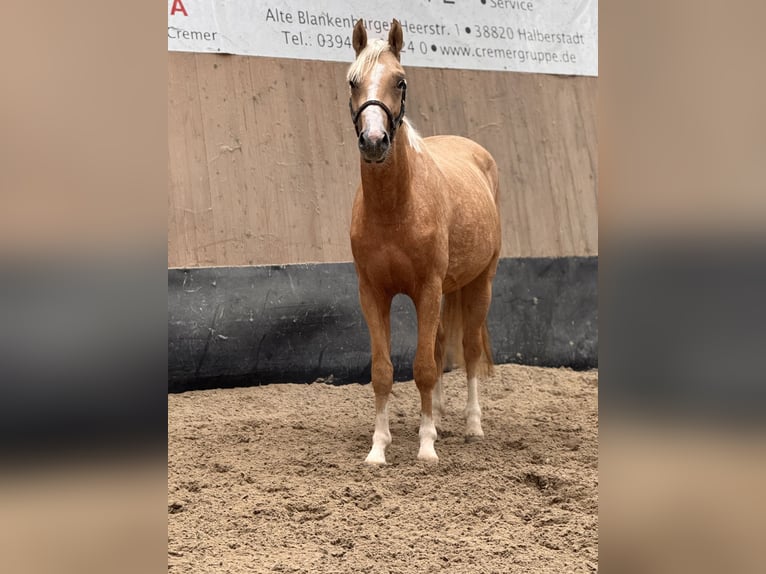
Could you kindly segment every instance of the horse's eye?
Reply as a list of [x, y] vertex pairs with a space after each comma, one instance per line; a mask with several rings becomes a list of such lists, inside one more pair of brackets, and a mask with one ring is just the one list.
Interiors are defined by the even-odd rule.
[[356, 82], [352, 81], [349, 81], [349, 85], [351, 89], [356, 89], [357, 87], [357, 86]]
[[397, 83], [397, 88], [402, 90], [406, 88], [407, 85], [406, 80], [402, 79]]

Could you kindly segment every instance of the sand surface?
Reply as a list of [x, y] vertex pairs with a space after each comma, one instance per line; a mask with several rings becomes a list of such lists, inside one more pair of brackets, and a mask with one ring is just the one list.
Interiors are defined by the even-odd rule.
[[418, 462], [419, 396], [413, 382], [395, 384], [390, 410], [393, 442], [387, 451], [388, 466], [370, 467], [362, 463], [371, 445], [374, 409], [371, 385], [286, 384], [247, 388], [190, 392], [168, 396], [168, 561], [170, 573], [310, 572], [315, 573], [367, 572], [374, 573], [596, 572], [598, 557], [598, 373], [502, 364], [480, 390], [485, 440], [467, 443], [463, 438], [466, 385], [462, 370], [445, 375], [446, 414], [436, 449], [441, 461], [435, 466]]

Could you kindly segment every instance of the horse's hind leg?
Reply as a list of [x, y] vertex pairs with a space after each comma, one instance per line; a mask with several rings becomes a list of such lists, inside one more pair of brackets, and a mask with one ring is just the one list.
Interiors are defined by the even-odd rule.
[[465, 411], [466, 423], [466, 440], [475, 440], [484, 436], [481, 424], [481, 409], [479, 401], [478, 381], [480, 376], [487, 376], [491, 370], [492, 360], [486, 323], [486, 319], [491, 301], [492, 283], [495, 267], [495, 261], [482, 274], [462, 289], [463, 347], [466, 370], [468, 391]]
[[441, 426], [441, 418], [444, 414], [444, 405], [442, 381], [443, 379], [445, 352], [445, 337], [443, 324], [440, 323], [438, 328], [435, 349], [435, 357], [437, 372], [437, 380], [433, 392], [432, 405], [434, 425], [439, 429]]

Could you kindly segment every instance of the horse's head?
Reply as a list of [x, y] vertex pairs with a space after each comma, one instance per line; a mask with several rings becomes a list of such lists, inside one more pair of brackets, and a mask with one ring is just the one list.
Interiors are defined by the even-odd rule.
[[384, 161], [392, 145], [397, 130], [403, 119], [405, 110], [406, 86], [405, 72], [400, 63], [400, 52], [403, 45], [402, 29], [398, 20], [394, 19], [388, 36], [388, 41], [374, 40], [368, 44], [366, 29], [361, 18], [356, 24], [353, 33], [353, 44], [356, 54], [356, 59], [349, 69], [347, 76], [350, 88], [350, 110], [358, 138], [358, 144], [363, 159], [368, 162], [380, 162]]

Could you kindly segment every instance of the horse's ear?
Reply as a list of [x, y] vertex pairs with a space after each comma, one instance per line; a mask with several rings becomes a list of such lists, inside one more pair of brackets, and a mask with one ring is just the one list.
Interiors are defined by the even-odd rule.
[[389, 32], [388, 43], [392, 52], [399, 61], [400, 59], [400, 52], [403, 46], [403, 32], [400, 23], [397, 19], [393, 19], [391, 28]]
[[355, 51], [357, 57], [363, 49], [367, 46], [367, 35], [365, 27], [362, 19], [359, 19], [356, 24], [354, 28], [353, 33], [352, 44]]

